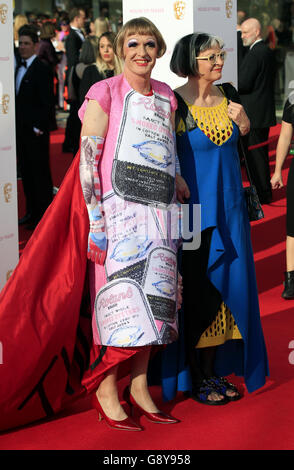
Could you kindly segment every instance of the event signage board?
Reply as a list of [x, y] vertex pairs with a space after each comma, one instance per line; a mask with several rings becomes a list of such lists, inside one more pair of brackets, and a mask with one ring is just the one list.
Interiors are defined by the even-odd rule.
[[13, 9], [12, 0], [6, 0], [2, 3], [0, 0], [0, 291], [13, 271], [18, 261], [18, 235], [17, 212], [17, 189], [16, 166], [15, 121], [14, 90], [14, 62], [13, 39]]
[[237, 89], [237, 33], [236, 29], [237, 21], [237, 0], [194, 0], [194, 31], [202, 31], [211, 33], [221, 38], [225, 44], [224, 48], [227, 52], [227, 57], [223, 72], [221, 82], [232, 82]]
[[225, 44], [224, 48], [228, 53], [228, 57], [223, 71], [222, 82], [227, 81], [232, 82], [236, 87], [237, 83], [237, 35], [236, 31], [237, 13], [237, 0], [166, 0], [162, 1], [154, 0], [123, 0], [123, 19], [124, 23], [132, 18], [143, 16], [148, 18], [155, 23], [163, 36], [167, 45], [167, 50], [165, 54], [162, 58], [158, 59], [152, 75], [153, 78], [163, 81], [169, 84], [173, 89], [182, 84], [187, 80], [178, 77], [170, 71], [169, 65], [173, 49], [177, 41], [182, 37], [193, 32], [207, 32], [219, 36], [224, 40]]

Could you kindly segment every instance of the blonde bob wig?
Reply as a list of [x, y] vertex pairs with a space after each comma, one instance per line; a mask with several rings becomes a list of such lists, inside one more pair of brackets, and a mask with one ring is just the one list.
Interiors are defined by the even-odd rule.
[[138, 17], [130, 20], [124, 24], [122, 28], [117, 35], [114, 44], [114, 50], [116, 54], [119, 58], [124, 59], [123, 48], [125, 40], [129, 36], [137, 34], [142, 35], [149, 35], [154, 37], [157, 42], [158, 48], [157, 59], [163, 56], [166, 50], [166, 44], [160, 32], [154, 24], [148, 19], [144, 17]]

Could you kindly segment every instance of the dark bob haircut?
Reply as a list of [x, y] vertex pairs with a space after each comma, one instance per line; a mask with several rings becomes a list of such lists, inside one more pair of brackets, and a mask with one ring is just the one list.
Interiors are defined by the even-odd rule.
[[219, 37], [205, 33], [194, 33], [185, 36], [178, 41], [175, 46], [170, 63], [170, 70], [181, 77], [186, 77], [198, 74], [198, 66], [196, 58], [200, 53], [215, 47], [222, 49], [224, 46], [224, 42]]

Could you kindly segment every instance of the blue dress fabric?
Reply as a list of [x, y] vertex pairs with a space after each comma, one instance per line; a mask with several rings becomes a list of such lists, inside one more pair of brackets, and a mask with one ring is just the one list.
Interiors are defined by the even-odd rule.
[[[233, 123], [233, 132], [230, 138], [220, 146], [212, 142], [198, 127], [177, 137], [177, 148], [181, 169], [181, 173], [188, 185], [191, 193], [189, 204], [201, 204], [201, 232], [208, 228], [213, 228], [208, 262], [207, 277], [221, 294], [223, 301], [231, 311], [242, 336], [242, 340], [230, 340], [217, 347], [215, 370], [218, 375], [225, 376], [233, 373], [244, 378], [248, 391], [253, 392], [264, 385], [268, 371], [268, 361], [260, 318], [257, 287], [250, 233], [250, 226], [242, 182], [237, 144], [239, 133], [237, 126]], [[162, 352], [161, 365], [161, 381], [163, 389], [163, 397], [166, 401], [175, 397], [177, 391], [191, 391], [191, 379], [185, 357], [182, 334], [175, 344], [170, 345]], [[198, 288], [195, 284], [195, 295]]]

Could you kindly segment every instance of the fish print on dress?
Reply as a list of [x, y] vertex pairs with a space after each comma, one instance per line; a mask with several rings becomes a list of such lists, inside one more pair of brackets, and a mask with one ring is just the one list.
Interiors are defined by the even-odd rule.
[[142, 237], [138, 237], [126, 238], [122, 240], [117, 244], [110, 257], [112, 259], [118, 262], [125, 262], [143, 257], [147, 252], [153, 242], [146, 237], [142, 242]]
[[172, 156], [169, 150], [166, 145], [157, 141], [152, 140], [137, 144], [134, 144], [133, 147], [137, 149], [141, 157], [145, 158], [149, 162], [154, 164], [159, 167], [163, 168], [167, 168], [172, 162]]
[[121, 198], [141, 204], [151, 204], [155, 207], [165, 208], [173, 202], [175, 181], [175, 147], [171, 119], [171, 104], [168, 98], [154, 92], [154, 96], [146, 98], [131, 90], [125, 97], [121, 122], [116, 145], [112, 169], [112, 183], [115, 194]]
[[160, 292], [160, 293], [169, 296], [167, 297], [171, 297], [174, 296], [175, 292], [174, 283], [171, 283], [173, 282], [166, 280], [162, 280], [164, 281], [159, 281], [151, 284]]
[[144, 334], [140, 326], [136, 327], [137, 326], [131, 326], [129, 327], [125, 327], [116, 329], [112, 334], [109, 339], [107, 343], [109, 345], [114, 345], [117, 347], [132, 347], [136, 346]]

